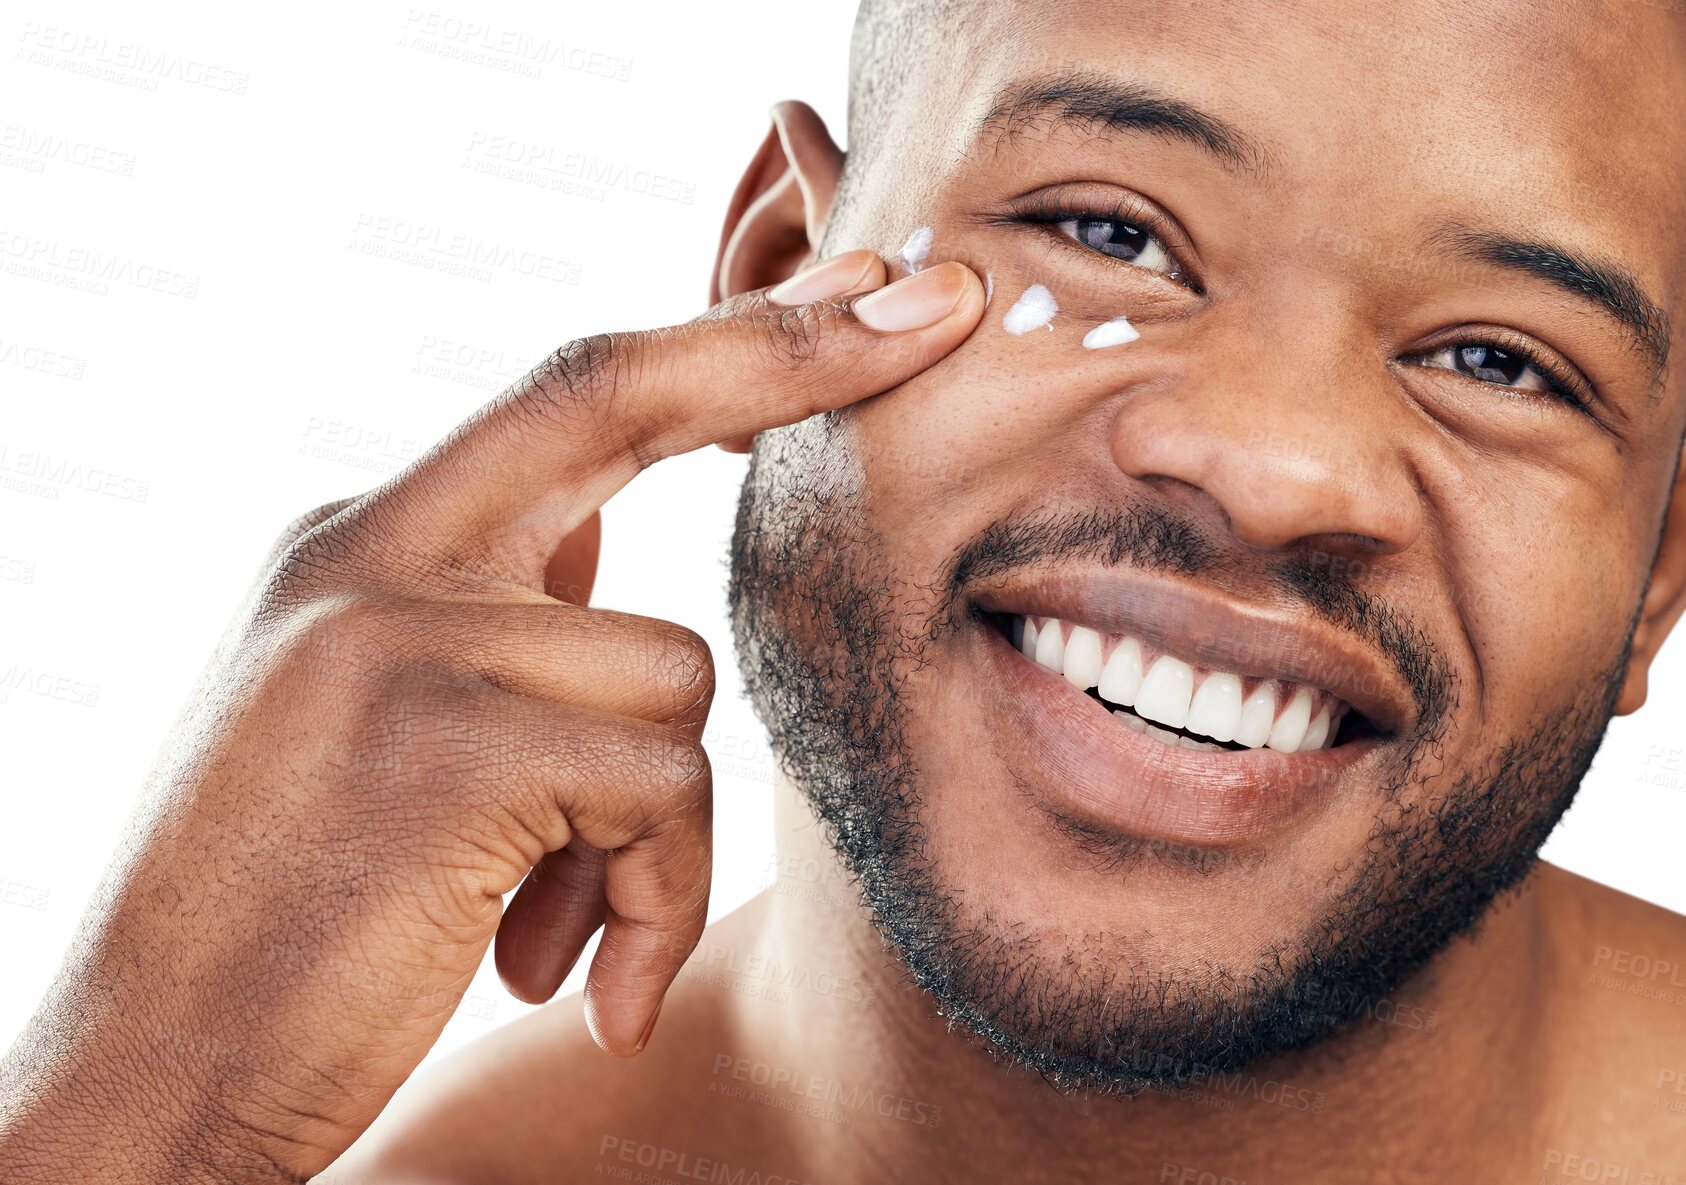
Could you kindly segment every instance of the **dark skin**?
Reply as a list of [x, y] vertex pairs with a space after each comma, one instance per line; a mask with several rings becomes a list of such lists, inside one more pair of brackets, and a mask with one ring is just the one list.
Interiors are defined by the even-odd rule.
[[[1636, 328], [1585, 295], [1493, 262], [1473, 265], [1446, 222], [1566, 246], [1627, 273], [1646, 300], [1677, 321], [1686, 298], [1686, 24], [1659, 5], [1018, 4], [934, 41], [885, 128], [886, 153], [845, 209], [835, 205], [843, 157], [813, 111], [786, 103], [732, 206], [715, 282], [736, 320], [673, 340], [639, 342], [666, 350], [706, 340], [682, 371], [763, 354], [760, 312], [741, 301], [818, 258], [852, 246], [891, 255], [916, 225], [935, 228], [935, 259], [956, 259], [993, 278], [997, 301], [1044, 281], [1061, 294], [1067, 332], [1012, 338], [953, 264], [955, 312], [872, 365], [841, 354], [869, 348], [846, 312], [825, 321], [824, 376], [794, 394], [765, 374], [748, 406], [720, 397], [705, 429], [655, 366], [624, 434], [633, 460], [610, 450], [587, 457], [531, 413], [573, 401], [516, 399], [313, 539], [330, 544], [267, 586], [312, 605], [428, 571], [460, 577], [465, 560], [504, 579], [461, 654], [495, 656], [501, 686], [637, 721], [645, 763], [604, 781], [663, 790], [658, 804], [518, 786], [501, 803], [459, 801], [457, 817], [500, 826], [439, 828], [411, 785], [380, 816], [403, 815], [447, 867], [474, 866], [473, 910], [422, 865], [405, 865], [407, 892], [356, 930], [356, 911], [381, 883], [335, 900], [285, 882], [312, 853], [367, 858], [350, 831], [301, 830], [241, 899], [257, 830], [229, 769], [268, 787], [342, 732], [305, 717], [296, 737], [227, 729], [189, 739], [170, 818], [194, 843], [142, 834], [130, 881], [47, 1006], [4, 1082], [32, 1104], [7, 1113], [0, 1160], [19, 1179], [276, 1179], [275, 1170], [337, 1182], [575, 1181], [623, 1170], [715, 1180], [702, 1157], [728, 1171], [801, 1181], [1533, 1181], [1587, 1179], [1618, 1165], [1632, 1182], [1686, 1175], [1686, 1111], [1668, 1106], [1686, 1008], [1645, 988], [1658, 961], [1682, 963], [1686, 919], [1542, 864], [1479, 925], [1338, 1038], [1230, 1079], [1132, 1099], [1062, 1095], [950, 1032], [879, 941], [795, 786], [778, 789], [781, 884], [701, 933], [705, 799], [687, 761], [711, 688], [704, 661], [650, 664], [647, 679], [571, 679], [554, 646], [598, 635], [670, 656], [686, 641], [649, 623], [579, 621], [542, 600], [584, 599], [596, 563], [590, 514], [640, 463], [708, 440], [737, 443], [821, 409], [901, 384], [845, 414], [885, 562], [912, 581], [1025, 497], [1065, 498], [1103, 481], [1164, 502], [1262, 555], [1313, 546], [1351, 564], [1430, 635], [1460, 689], [1438, 759], [1456, 772], [1491, 759], [1495, 739], [1524, 729], [1610, 667], [1633, 629], [1617, 710], [1637, 711], [1658, 648], [1686, 605], [1686, 496], [1676, 480], [1686, 389], [1636, 344]], [[1120, 925], [1141, 917], [1169, 948], [1243, 960], [1325, 905], [1315, 870], [1362, 851], [1374, 803], [1294, 819], [1259, 855], [1194, 879], [1176, 866], [1135, 869], [1127, 882], [1095, 877], [1063, 836], [1034, 823], [970, 708], [964, 666], [933, 663], [914, 686], [931, 858], [972, 898], [1008, 919]], [[1050, 128], [1045, 120], [1000, 143], [971, 139], [1000, 89], [1030, 72], [1074, 67], [1149, 84], [1221, 117], [1253, 151], [1225, 157], [1180, 135]], [[497, 924], [496, 898], [543, 858], [548, 874], [528, 881], [502, 928], [499, 966], [523, 997], [544, 998], [563, 980], [577, 946], [604, 916], [601, 847], [632, 849], [610, 874], [612, 953], [576, 995], [505, 1028], [416, 1082], [375, 1121], [441, 1026]], [[1129, 191], [1156, 204], [1196, 288], [1056, 243], [1047, 229], [998, 218], [1017, 194], [1081, 188], [1093, 202]], [[1524, 396], [1435, 366], [1430, 360], [1476, 327], [1498, 327], [1572, 367], [1585, 406]], [[434, 642], [488, 587], [433, 591], [451, 609], [329, 616], [330, 632], [279, 616], [301, 647], [327, 661], [348, 636], [358, 662]], [[190, 880], [222, 892], [220, 911], [322, 936], [293, 978], [252, 980], [258, 961], [164, 899], [161, 887]], [[293, 720], [294, 704], [369, 699], [367, 687], [325, 695], [309, 663], [276, 675], [247, 664], [225, 686], [257, 719]], [[198, 1058], [222, 1073], [194, 1084], [187, 1060], [153, 1057], [143, 1074], [114, 1054], [171, 1025], [260, 1058]], [[345, 991], [345, 947], [415, 971], [404, 993]], [[1076, 349], [1069, 328], [1127, 309], [1143, 338], [1115, 353]], [[512, 768], [570, 770], [559, 724], [534, 718], [525, 760]], [[662, 997], [661, 1025], [636, 1057], [629, 1055]]]

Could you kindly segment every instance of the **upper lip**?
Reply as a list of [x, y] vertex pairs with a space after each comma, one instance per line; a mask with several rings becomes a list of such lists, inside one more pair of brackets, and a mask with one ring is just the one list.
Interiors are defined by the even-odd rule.
[[1172, 577], [1129, 570], [1092, 573], [1069, 571], [988, 579], [970, 595], [981, 609], [1001, 613], [1052, 617], [1110, 634], [1132, 635], [1194, 665], [1262, 679], [1283, 679], [1323, 689], [1345, 701], [1384, 736], [1395, 735], [1416, 724], [1414, 700], [1401, 674], [1351, 633], [1281, 607], [1241, 602], [1211, 588], [1190, 584]]

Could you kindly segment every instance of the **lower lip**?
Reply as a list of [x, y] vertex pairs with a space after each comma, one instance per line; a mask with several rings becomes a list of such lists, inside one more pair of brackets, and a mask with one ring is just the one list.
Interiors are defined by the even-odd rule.
[[1359, 762], [1379, 750], [1379, 739], [1365, 736], [1327, 749], [1285, 754], [1268, 748], [1214, 752], [1171, 746], [1125, 725], [1096, 699], [1078, 691], [1062, 676], [1023, 656], [1000, 631], [981, 621], [968, 633], [977, 641], [986, 671], [979, 685], [992, 689], [984, 707], [1000, 716], [994, 727], [1024, 768], [1036, 772], [1048, 798], [1087, 821], [1131, 835], [1187, 846], [1228, 846], [1258, 841], [1331, 799]]

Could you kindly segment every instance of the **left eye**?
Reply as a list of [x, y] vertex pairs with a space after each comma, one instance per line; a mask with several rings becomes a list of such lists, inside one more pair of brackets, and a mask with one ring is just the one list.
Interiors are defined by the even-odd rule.
[[1522, 354], [1485, 343], [1459, 343], [1422, 356], [1422, 364], [1450, 370], [1487, 383], [1519, 390], [1549, 392], [1553, 390], [1552, 382], [1531, 359]]
[[1083, 246], [1151, 271], [1171, 276], [1177, 273], [1175, 261], [1157, 236], [1130, 223], [1108, 218], [1074, 218], [1057, 223], [1057, 229]]

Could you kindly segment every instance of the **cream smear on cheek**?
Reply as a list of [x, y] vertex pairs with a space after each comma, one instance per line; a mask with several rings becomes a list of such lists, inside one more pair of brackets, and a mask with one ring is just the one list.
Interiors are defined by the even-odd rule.
[[934, 235], [931, 227], [920, 227], [913, 232], [899, 252], [899, 259], [909, 273], [915, 273], [921, 270], [930, 254]]
[[1134, 328], [1126, 317], [1119, 316], [1095, 326], [1084, 336], [1082, 344], [1087, 349], [1099, 349], [1135, 341], [1140, 337], [1140, 332]]
[[1052, 331], [1051, 321], [1059, 306], [1050, 291], [1042, 284], [1034, 284], [1026, 290], [1003, 318], [1003, 328], [1010, 334], [1021, 335], [1037, 328], [1045, 327]]

